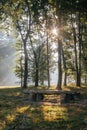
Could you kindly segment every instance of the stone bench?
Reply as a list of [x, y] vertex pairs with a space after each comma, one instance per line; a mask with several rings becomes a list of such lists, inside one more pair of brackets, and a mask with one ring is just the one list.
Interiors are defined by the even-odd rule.
[[77, 98], [81, 98], [81, 94], [79, 92], [75, 92], [62, 90], [28, 90], [24, 91], [24, 95], [25, 94], [29, 96], [29, 100], [32, 101], [42, 101], [43, 100], [45, 95], [61, 95], [61, 102], [64, 102], [73, 101]]

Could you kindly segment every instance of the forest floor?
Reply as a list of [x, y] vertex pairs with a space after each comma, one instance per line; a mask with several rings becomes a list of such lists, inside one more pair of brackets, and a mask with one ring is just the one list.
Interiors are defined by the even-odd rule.
[[[81, 93], [82, 97], [81, 99], [76, 101], [63, 104], [59, 104], [56, 100], [57, 97], [45, 97], [50, 100], [46, 100], [46, 101], [39, 103], [33, 103], [29, 102], [27, 95], [24, 95], [23, 91], [24, 90], [18, 87], [17, 88], [5, 87], [0, 87], [0, 130], [87, 130], [87, 87], [76, 88], [74, 87], [68, 87], [67, 89], [71, 91], [78, 91]], [[52, 102], [53, 101], [55, 102]]]

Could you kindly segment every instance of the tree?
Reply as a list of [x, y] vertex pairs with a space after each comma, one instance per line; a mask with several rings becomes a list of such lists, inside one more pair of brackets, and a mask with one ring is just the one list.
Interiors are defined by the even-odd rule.
[[[73, 34], [74, 44], [75, 58], [75, 63], [76, 77], [76, 86], [81, 86], [81, 74], [82, 66], [81, 68], [82, 60], [82, 20], [81, 22], [82, 15], [80, 15], [85, 13], [83, 13], [84, 11], [82, 4], [83, 3], [79, 3], [82, 1], [77, 1], [79, 2], [76, 2], [75, 10], [73, 14], [73, 8], [71, 11], [71, 22]], [[73, 1], [71, 4], [74, 5]]]
[[30, 7], [30, 3], [26, 0], [24, 2], [22, 1], [17, 1], [19, 2], [15, 1], [10, 1], [7, 3], [6, 4], [4, 8], [4, 12], [8, 14], [12, 18], [13, 24], [19, 32], [20, 34], [23, 45], [24, 53], [24, 79], [23, 86], [21, 87], [25, 88], [27, 87], [28, 71], [28, 60], [27, 47], [27, 43], [30, 32], [31, 20], [31, 11], [29, 5]]

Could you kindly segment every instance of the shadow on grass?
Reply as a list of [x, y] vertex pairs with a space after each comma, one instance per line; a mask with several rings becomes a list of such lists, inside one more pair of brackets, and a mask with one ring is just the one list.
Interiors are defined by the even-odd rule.
[[[34, 106], [30, 106], [22, 113], [18, 113], [15, 118], [12, 122], [8, 123], [4, 129], [5, 130], [54, 130], [52, 129], [56, 130], [60, 129], [61, 130], [65, 130], [67, 127], [65, 120], [63, 118], [59, 118], [55, 120], [52, 119], [52, 115], [48, 115], [49, 116], [49, 120], [44, 118], [48, 118], [43, 111], [43, 107], [42, 106], [32, 105]], [[48, 110], [47, 110], [49, 114], [51, 114], [52, 110], [51, 108]], [[44, 117], [45, 116], [47, 117]]]
[[78, 87], [74, 86], [68, 86], [66, 87], [72, 91], [87, 91], [87, 86]]
[[[57, 111], [54, 113], [53, 113], [55, 109], [56, 108], [52, 107], [48, 109], [44, 112], [44, 107], [42, 106], [38, 106], [34, 105], [36, 106], [29, 106], [28, 110], [27, 108], [23, 113], [18, 113], [15, 118], [12, 122], [8, 123], [4, 129], [5, 130], [59, 130], [57, 129], [62, 130], [75, 130], [79, 129], [80, 130], [84, 130], [86, 128], [87, 124], [86, 116], [87, 116], [87, 109], [81, 108], [79, 108], [79, 109], [73, 112], [73, 108], [74, 110], [76, 109], [72, 107], [72, 108], [67, 108], [69, 107], [64, 108], [60, 108], [58, 113], [58, 111]], [[48, 116], [45, 115], [48, 113]], [[83, 111], [86, 110], [85, 112]], [[56, 117], [53, 116], [55, 115]], [[85, 113], [86, 115], [84, 115]]]
[[73, 87], [69, 86], [67, 87], [70, 91], [75, 92], [79, 92], [81, 95], [82, 100], [83, 99], [87, 98], [87, 86], [77, 87]]

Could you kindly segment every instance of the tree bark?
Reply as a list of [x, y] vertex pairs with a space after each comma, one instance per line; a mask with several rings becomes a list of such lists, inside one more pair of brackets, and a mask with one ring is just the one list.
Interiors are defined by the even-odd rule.
[[62, 85], [67, 86], [67, 72], [65, 70], [64, 75], [64, 84]]
[[49, 51], [48, 38], [48, 33], [47, 35], [47, 72], [48, 82], [48, 86], [50, 89], [50, 77], [49, 64]]
[[62, 49], [62, 55], [63, 61], [64, 73], [64, 81], [63, 85], [66, 86], [67, 86], [67, 73], [66, 60], [64, 54], [63, 47]]
[[86, 74], [84, 77], [84, 83], [86, 86], [87, 81]]
[[78, 79], [79, 77], [78, 81], [78, 85], [80, 88], [81, 84], [81, 60], [82, 54], [81, 56], [82, 43], [82, 37], [81, 32], [80, 19], [80, 11], [78, 16], [79, 18], [78, 22], [79, 21], [78, 25], [78, 29], [79, 37], [78, 36], [79, 40], [79, 72]]
[[61, 0], [60, 1], [56, 1], [56, 9], [57, 21], [57, 25], [58, 27], [56, 28], [60, 29], [58, 31], [58, 78], [57, 89], [59, 90], [63, 89], [61, 88], [62, 84], [62, 36], [61, 23], [62, 16], [61, 13], [62, 9], [61, 11]]
[[28, 58], [26, 45], [26, 40], [24, 43], [24, 56], [25, 54], [24, 61], [24, 81], [23, 88], [27, 88], [27, 84], [28, 74]]
[[38, 64], [36, 60], [36, 64], [35, 62], [36, 66], [35, 78], [35, 87], [39, 86], [38, 85]]
[[62, 43], [60, 39], [58, 39], [58, 80], [57, 89], [60, 90], [61, 90], [62, 82], [62, 62], [61, 58], [62, 54]]

